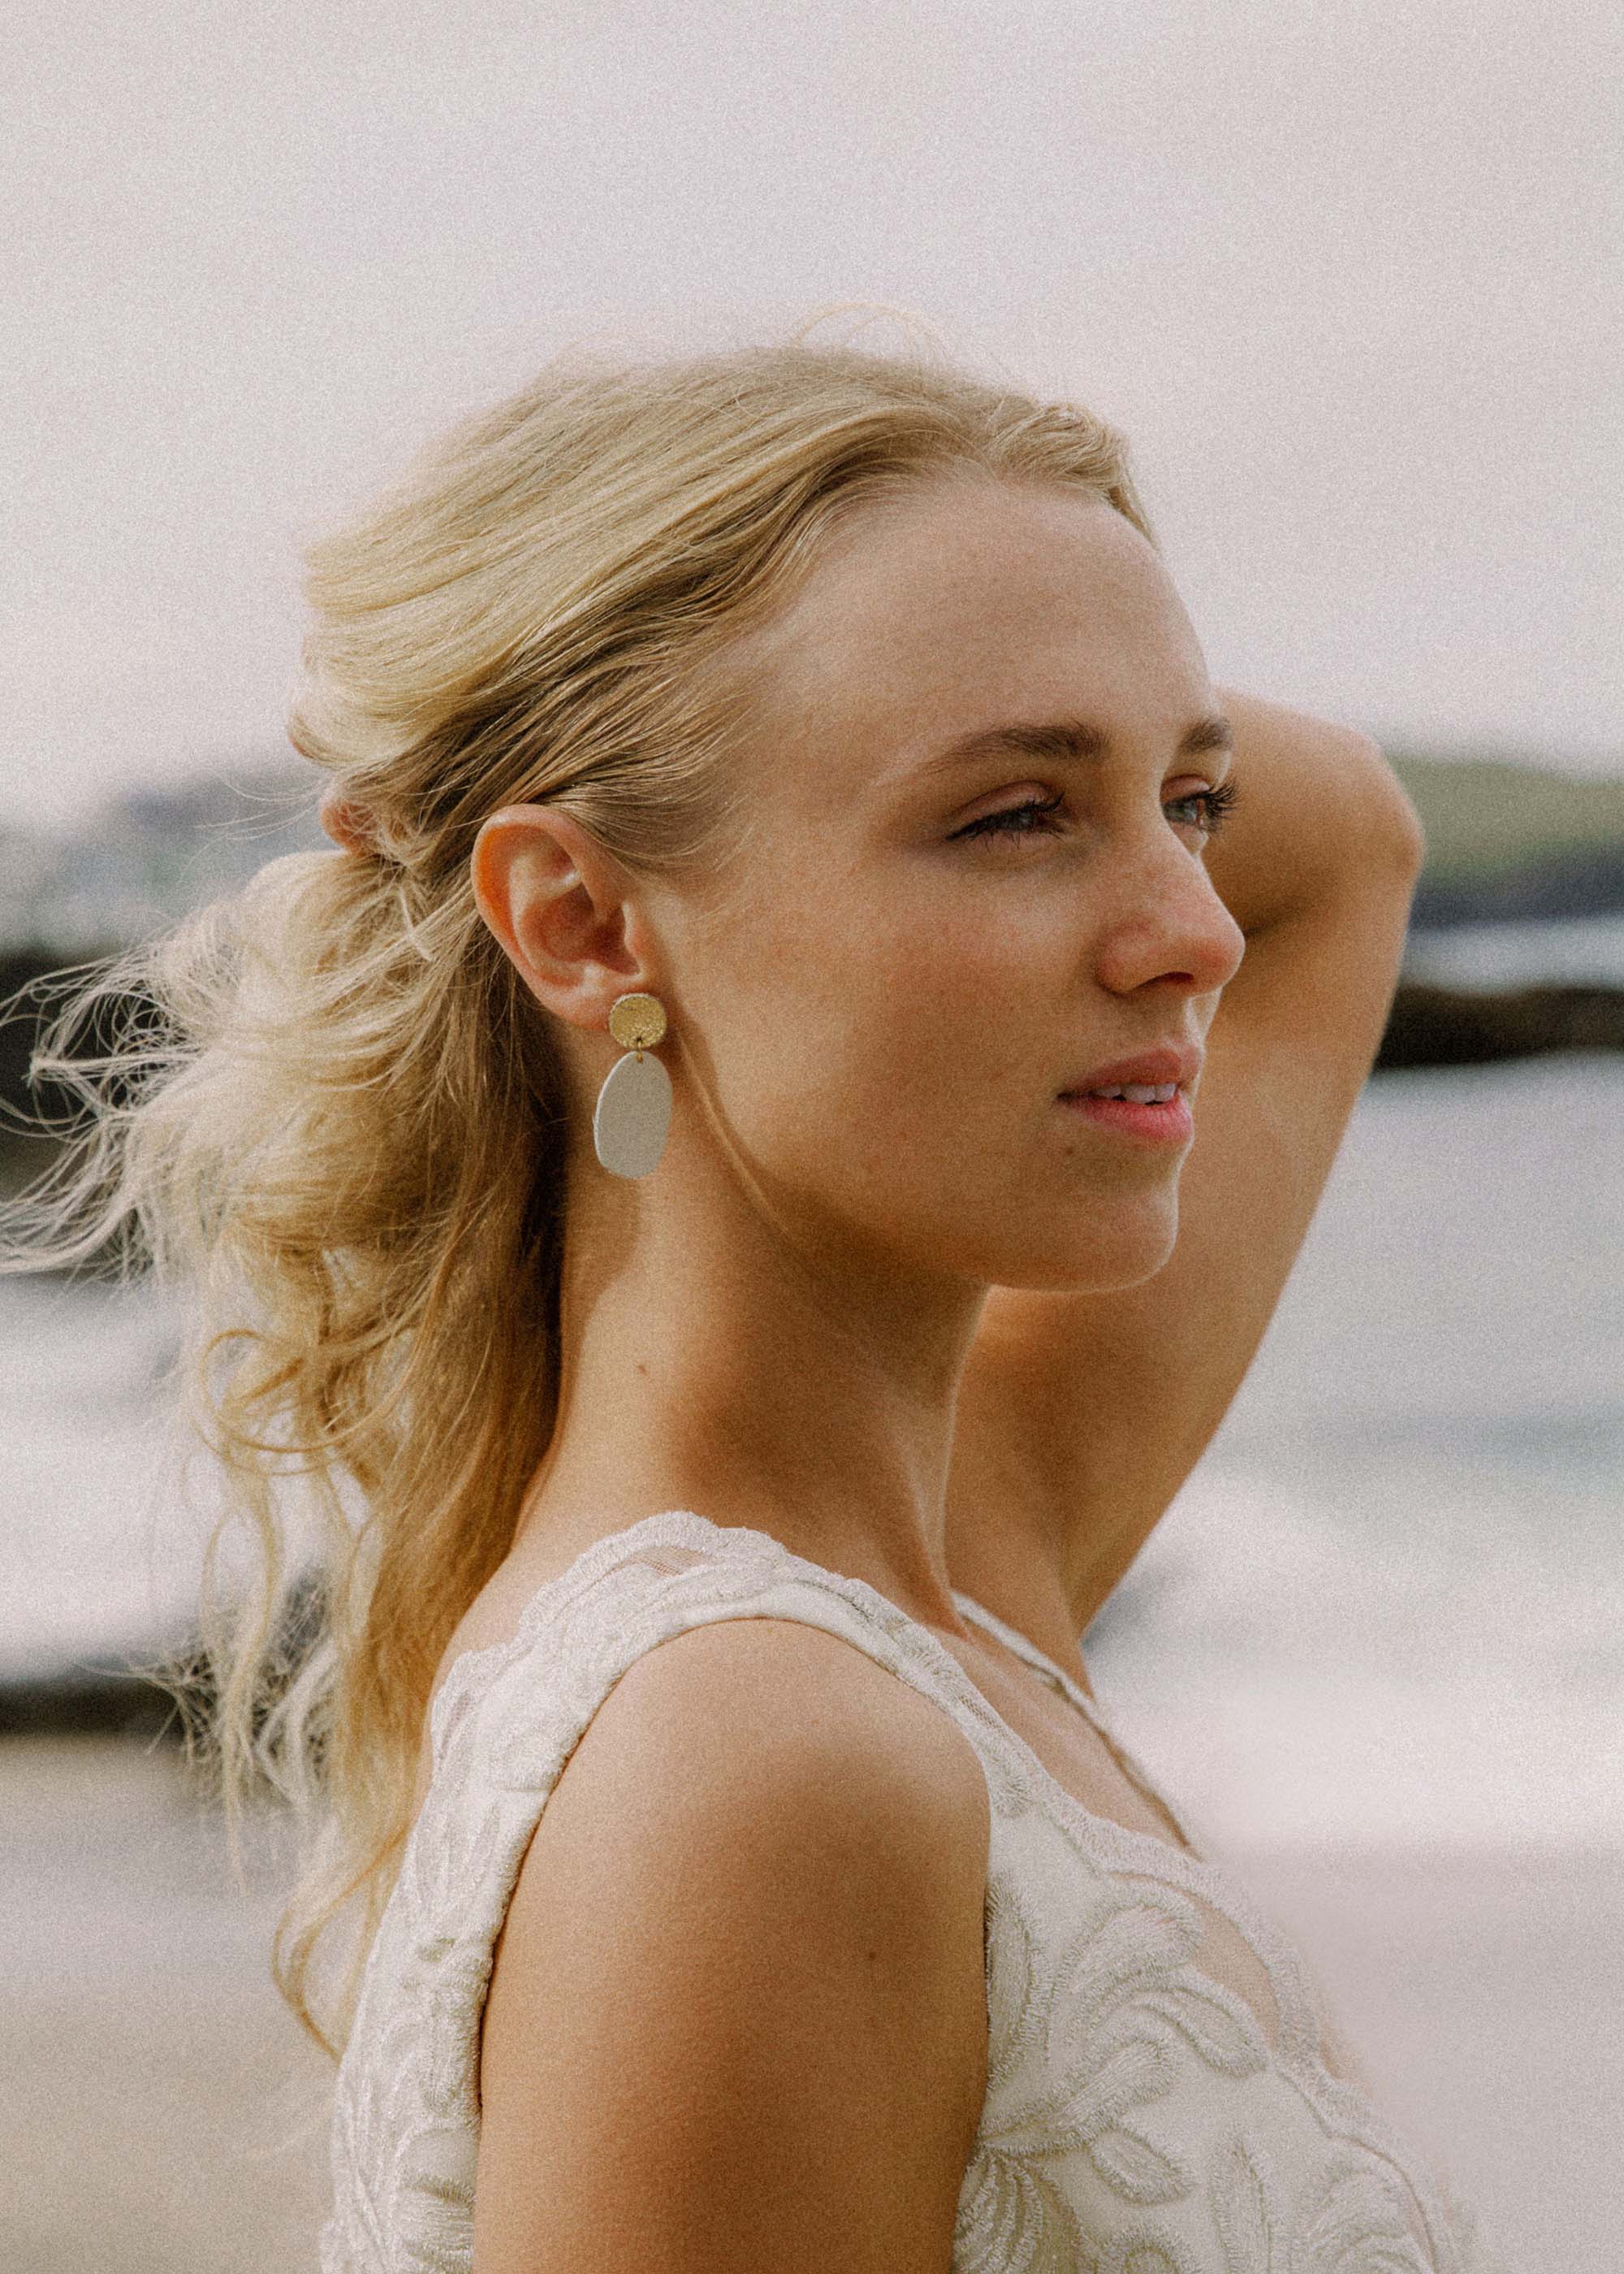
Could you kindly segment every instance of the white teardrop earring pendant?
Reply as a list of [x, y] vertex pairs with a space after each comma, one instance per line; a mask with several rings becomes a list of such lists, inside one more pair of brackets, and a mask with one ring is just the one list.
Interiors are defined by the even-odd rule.
[[613, 1174], [628, 1178], [646, 1177], [658, 1163], [665, 1141], [673, 1104], [673, 1088], [667, 1069], [650, 1053], [667, 1031], [665, 1010], [656, 997], [637, 991], [617, 998], [608, 1015], [609, 1031], [627, 1053], [613, 1065], [598, 1095], [593, 1124], [594, 1146], [600, 1163]]

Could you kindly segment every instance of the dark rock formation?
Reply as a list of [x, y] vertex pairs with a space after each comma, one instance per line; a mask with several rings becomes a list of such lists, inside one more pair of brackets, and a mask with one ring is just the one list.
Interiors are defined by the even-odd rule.
[[36, 1678], [0, 1682], [0, 1739], [86, 1734], [178, 1742], [184, 1736], [184, 1721], [173, 1693], [132, 1668], [69, 1668]]
[[1454, 990], [1415, 982], [1399, 985], [1376, 1062], [1377, 1070], [1469, 1065], [1545, 1053], [1624, 1048], [1624, 990], [1600, 986], [1538, 985], [1500, 991]]

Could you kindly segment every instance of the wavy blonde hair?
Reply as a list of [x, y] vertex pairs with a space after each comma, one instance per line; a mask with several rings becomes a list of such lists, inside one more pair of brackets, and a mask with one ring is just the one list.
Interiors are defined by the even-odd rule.
[[[51, 1176], [24, 1197], [27, 1229], [0, 1269], [82, 1263], [114, 1242], [186, 1290], [180, 1412], [222, 1465], [227, 1499], [206, 1570], [202, 1654], [207, 1735], [229, 1806], [265, 1778], [304, 1814], [304, 1869], [276, 1938], [275, 1974], [292, 2007], [330, 2052], [342, 2047], [362, 1963], [408, 1832], [425, 1705], [449, 1636], [504, 1554], [557, 1415], [566, 1088], [547, 1021], [477, 910], [469, 857], [485, 817], [516, 801], [558, 804], [635, 872], [721, 876], [747, 844], [748, 818], [730, 790], [728, 754], [748, 719], [725, 666], [729, 642], [788, 599], [838, 521], [905, 487], [955, 470], [1098, 495], [1154, 541], [1115, 429], [1075, 405], [1046, 403], [929, 359], [799, 342], [672, 361], [612, 365], [571, 358], [445, 437], [373, 508], [310, 553], [308, 682], [289, 733], [363, 824], [373, 850], [293, 853], [97, 974], [49, 1029], [34, 1070], [77, 1093], [85, 1122]], [[296, 1553], [283, 1487], [296, 1477], [315, 1513], [314, 1543]], [[228, 1531], [253, 1548], [252, 1581], [220, 1586], [218, 1556]], [[100, 1055], [74, 1052], [88, 1025]], [[105, 1005], [127, 1008], [109, 1038]]]

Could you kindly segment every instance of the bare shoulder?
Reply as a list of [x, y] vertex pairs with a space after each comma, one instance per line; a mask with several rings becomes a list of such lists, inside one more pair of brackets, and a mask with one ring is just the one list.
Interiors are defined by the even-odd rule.
[[538, 2270], [801, 2268], [846, 2274], [948, 2268], [959, 2191], [985, 2094], [986, 2022], [983, 1929], [989, 1825], [987, 1785], [971, 1746], [944, 1710], [838, 1636], [793, 1620], [746, 1618], [690, 1628], [638, 1658], [598, 1708], [551, 1795], [515, 1887], [487, 1999], [481, 2065], [482, 2127], [475, 2211], [477, 2274], [538, 2274]]

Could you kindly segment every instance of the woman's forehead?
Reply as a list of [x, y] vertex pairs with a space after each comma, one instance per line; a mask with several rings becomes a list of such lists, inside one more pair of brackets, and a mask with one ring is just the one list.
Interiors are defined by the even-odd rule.
[[959, 483], [890, 502], [847, 526], [781, 615], [748, 637], [746, 661], [764, 712], [778, 733], [861, 740], [865, 768], [884, 750], [996, 724], [996, 713], [1121, 707], [1142, 696], [1188, 713], [1206, 691], [1205, 664], [1187, 616], [1154, 548], [1108, 501], [1084, 493], [1013, 488], [984, 481]]

